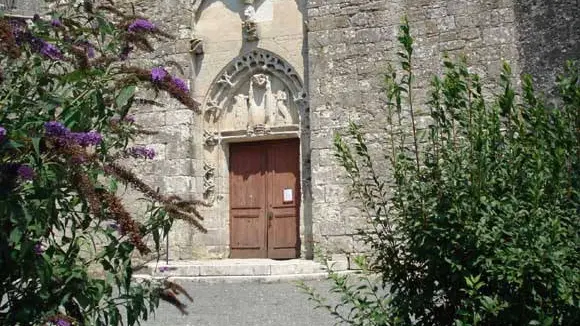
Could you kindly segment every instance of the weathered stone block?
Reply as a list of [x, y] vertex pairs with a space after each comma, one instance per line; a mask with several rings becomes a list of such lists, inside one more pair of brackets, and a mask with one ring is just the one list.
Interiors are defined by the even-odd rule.
[[249, 276], [270, 275], [270, 266], [266, 265], [223, 265], [215, 264], [217, 265], [200, 266], [200, 276]]
[[174, 140], [173, 142], [169, 142], [166, 146], [166, 159], [172, 160], [177, 159], [189, 159], [193, 158], [191, 144], [189, 140], [180, 139], [182, 140]]
[[193, 117], [195, 113], [192, 111], [188, 109], [182, 109], [178, 110], [170, 110], [166, 112], [165, 113], [165, 124], [168, 126], [178, 125], [185, 124], [191, 124], [192, 120]]
[[160, 171], [156, 171], [161, 173], [165, 176], [191, 176], [193, 171], [192, 166], [192, 161], [189, 159], [170, 159], [164, 162], [166, 163], [162, 167]]
[[347, 255], [345, 254], [333, 254], [330, 259], [327, 263], [331, 270], [336, 271], [344, 271], [349, 269], [349, 260]]
[[192, 178], [187, 176], [169, 176], [164, 178], [164, 190], [168, 193], [172, 194], [183, 193], [187, 193], [191, 191], [192, 185]]

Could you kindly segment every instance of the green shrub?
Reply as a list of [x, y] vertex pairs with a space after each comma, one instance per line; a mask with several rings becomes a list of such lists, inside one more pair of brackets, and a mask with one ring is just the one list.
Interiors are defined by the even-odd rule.
[[[331, 273], [334, 284], [333, 291], [341, 295], [339, 306], [325, 303], [320, 295], [309, 290], [314, 300], [348, 324], [362, 325], [580, 325], [580, 204], [579, 200], [580, 80], [580, 65], [569, 62], [563, 76], [558, 79], [559, 98], [550, 106], [533, 89], [530, 76], [522, 79], [521, 94], [512, 86], [509, 66], [505, 63], [498, 88], [502, 91], [491, 98], [483, 95], [481, 82], [477, 75], [469, 72], [464, 62], [444, 61], [444, 76], [434, 78], [427, 107], [431, 118], [429, 128], [419, 129], [411, 95], [413, 86], [412, 56], [413, 42], [405, 21], [400, 30], [402, 76], [390, 71], [386, 77], [387, 113], [389, 121], [385, 154], [390, 162], [388, 171], [376, 171], [360, 127], [351, 123], [347, 136], [337, 135], [335, 141], [336, 155], [352, 182], [352, 195], [359, 200], [371, 227], [360, 232], [370, 250], [360, 261], [364, 265], [363, 273], [352, 278]], [[400, 126], [412, 126], [412, 131], [405, 134], [396, 133]], [[373, 273], [379, 277], [379, 282], [372, 282]]]
[[[152, 159], [155, 151], [146, 147], [128, 147], [134, 137], [147, 132], [135, 123], [131, 113], [138, 99], [135, 93], [137, 86], [156, 92], [164, 91], [194, 111], [198, 109], [183, 81], [170, 75], [162, 68], [145, 69], [131, 65], [126, 59], [141, 51], [151, 50], [150, 39], [170, 37], [142, 17], [120, 11], [108, 2], [93, 5], [92, 1], [69, 1], [44, 17], [36, 16], [27, 22], [0, 14], [0, 325], [120, 325], [124, 313], [127, 325], [133, 325], [157, 307], [160, 298], [168, 300], [183, 310], [183, 304], [174, 296], [183, 290], [171, 283], [132, 282], [133, 265], [130, 258], [136, 253], [147, 254], [158, 249], [175, 219], [184, 219], [203, 231], [197, 210], [200, 203], [163, 195], [143, 182], [124, 166], [122, 160], [127, 158]], [[143, 193], [149, 205], [147, 215], [135, 220], [115, 194], [119, 186], [130, 186]], [[154, 240], [154, 248], [148, 247], [147, 238]], [[150, 99], [142, 99], [141, 103], [151, 104]]]

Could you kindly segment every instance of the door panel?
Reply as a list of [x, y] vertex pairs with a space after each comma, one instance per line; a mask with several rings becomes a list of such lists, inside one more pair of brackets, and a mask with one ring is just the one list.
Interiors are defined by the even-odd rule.
[[272, 258], [285, 259], [298, 257], [299, 251], [299, 213], [300, 197], [299, 156], [299, 139], [248, 143], [230, 145], [230, 232], [231, 258]]
[[299, 141], [296, 139], [282, 142], [269, 148], [268, 153], [268, 183], [269, 187], [267, 192], [268, 196], [269, 221], [268, 230], [268, 257], [273, 258], [296, 258], [298, 254], [299, 243], [298, 242], [298, 217], [300, 197], [299, 180]]
[[266, 160], [259, 147], [238, 145], [230, 147], [230, 193], [234, 194], [230, 198], [230, 242], [232, 258], [267, 257], [267, 244], [265, 222], [265, 194], [266, 181], [265, 174]]

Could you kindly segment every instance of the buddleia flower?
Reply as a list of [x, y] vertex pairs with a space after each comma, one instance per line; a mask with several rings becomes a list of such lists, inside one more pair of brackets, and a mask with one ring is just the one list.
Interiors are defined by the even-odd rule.
[[134, 22], [129, 25], [128, 30], [129, 32], [148, 31], [152, 31], [156, 29], [156, 26], [152, 23], [147, 20], [143, 19], [136, 19]]
[[161, 67], [156, 67], [151, 69], [151, 80], [154, 82], [161, 82], [167, 76], [167, 72]]

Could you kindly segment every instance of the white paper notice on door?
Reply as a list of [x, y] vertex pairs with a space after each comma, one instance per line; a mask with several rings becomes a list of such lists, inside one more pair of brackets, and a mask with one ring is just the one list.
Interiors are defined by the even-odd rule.
[[293, 200], [293, 190], [290, 188], [285, 188], [283, 192], [283, 201], [286, 202], [292, 202]]

